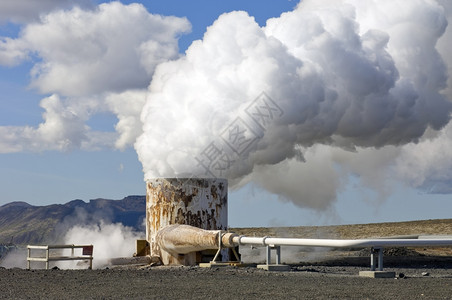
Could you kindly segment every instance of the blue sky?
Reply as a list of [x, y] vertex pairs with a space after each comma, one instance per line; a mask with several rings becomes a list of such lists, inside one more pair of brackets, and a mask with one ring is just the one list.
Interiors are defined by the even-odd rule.
[[[298, 7], [297, 1], [59, 1], [47, 0], [36, 10], [27, 0], [20, 0], [0, 8], [0, 139], [0, 179], [2, 189], [0, 206], [16, 200], [41, 205], [99, 198], [121, 199], [128, 195], [145, 195], [144, 176], [163, 176], [183, 173], [189, 164], [176, 153], [183, 150], [194, 158], [219, 134], [214, 129], [222, 129], [243, 112], [243, 108], [264, 90], [285, 113], [266, 129], [252, 150], [239, 155], [242, 168], [230, 168], [229, 226], [284, 226], [340, 224], [449, 218], [452, 210], [452, 155], [447, 151], [452, 144], [450, 81], [450, 31], [447, 25], [451, 12], [448, 2], [413, 1], [402, 17], [389, 14], [394, 8], [390, 1], [370, 1], [366, 7], [357, 1], [339, 1], [333, 5], [323, 1], [305, 1]], [[191, 119], [191, 106], [199, 96], [198, 107], [213, 107]], [[420, 32], [417, 37], [406, 38], [404, 30]], [[186, 124], [191, 124], [199, 136], [190, 136]], [[160, 143], [159, 136], [165, 129], [169, 137]], [[213, 103], [206, 102], [210, 97], [220, 100]], [[185, 139], [198, 146], [185, 145]], [[246, 11], [247, 15], [233, 11]]]

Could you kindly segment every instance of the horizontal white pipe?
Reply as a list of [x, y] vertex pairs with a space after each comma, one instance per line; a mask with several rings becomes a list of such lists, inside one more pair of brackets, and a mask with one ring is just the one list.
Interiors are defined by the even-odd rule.
[[452, 246], [452, 238], [440, 239], [350, 239], [346, 240], [332, 239], [310, 239], [288, 238], [253, 237], [239, 236], [235, 236], [232, 241], [238, 245], [287, 246], [325, 247], [338, 248], [363, 247], [394, 247], [401, 246], [413, 247], [434, 246]]

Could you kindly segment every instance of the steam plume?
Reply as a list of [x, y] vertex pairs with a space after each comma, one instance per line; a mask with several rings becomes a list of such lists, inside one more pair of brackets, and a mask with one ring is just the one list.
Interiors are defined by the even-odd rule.
[[[384, 185], [390, 164], [401, 149], [392, 147], [419, 142], [427, 129], [440, 130], [449, 122], [451, 105], [443, 91], [448, 86], [447, 66], [435, 46], [446, 31], [447, 21], [444, 7], [432, 1], [417, 0], [411, 2], [383, 1], [304, 1], [293, 11], [267, 21], [266, 27], [261, 27], [246, 12], [233, 12], [221, 15], [207, 30], [202, 40], [195, 41], [180, 59], [160, 64], [156, 69], [142, 113], [143, 133], [138, 139], [135, 146], [145, 171], [145, 178], [183, 176], [226, 176], [237, 186], [253, 181], [270, 191], [291, 199], [300, 205], [322, 210], [335, 199], [342, 172], [360, 171], [369, 187]], [[353, 163], [358, 157], [369, 158], [367, 165], [375, 165], [374, 175], [365, 176], [364, 168]], [[264, 127], [249, 110], [256, 109], [257, 104], [267, 115]], [[318, 182], [325, 182], [326, 189], [318, 189]], [[344, 150], [356, 152], [352, 159]], [[273, 110], [263, 108], [263, 103], [269, 104]], [[239, 148], [248, 142], [247, 149]], [[377, 153], [376, 148], [387, 149]]]

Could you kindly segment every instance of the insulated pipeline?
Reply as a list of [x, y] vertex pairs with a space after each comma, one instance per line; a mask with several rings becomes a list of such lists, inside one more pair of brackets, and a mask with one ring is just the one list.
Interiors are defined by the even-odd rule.
[[412, 247], [435, 246], [452, 246], [452, 238], [420, 239], [350, 239], [346, 240], [332, 239], [312, 239], [290, 238], [253, 237], [239, 236], [234, 236], [232, 239], [233, 243], [237, 245], [251, 245], [274, 246], [295, 246], [318, 247], [345, 248], [356, 247]]
[[229, 248], [236, 247], [232, 240], [237, 235], [230, 233], [224, 233], [219, 230], [205, 230], [195, 227], [187, 225], [174, 224], [166, 226], [158, 231], [156, 235], [155, 241], [159, 246], [162, 249], [170, 253], [183, 254], [211, 249], [218, 249], [220, 246], [219, 240], [221, 236], [221, 245], [224, 247]]
[[423, 236], [417, 239], [412, 237], [406, 238], [344, 239], [314, 239], [292, 238], [254, 237], [241, 236], [231, 233], [227, 233], [216, 230], [204, 230], [196, 227], [185, 225], [169, 225], [159, 230], [156, 236], [156, 243], [164, 250], [171, 253], [183, 254], [210, 249], [217, 249], [221, 247], [228, 248], [232, 248], [241, 245], [270, 246], [293, 246], [316, 247], [342, 248], [391, 247], [421, 247], [428, 246], [432, 247], [447, 246], [452, 246], [452, 236], [435, 236], [433, 237]]

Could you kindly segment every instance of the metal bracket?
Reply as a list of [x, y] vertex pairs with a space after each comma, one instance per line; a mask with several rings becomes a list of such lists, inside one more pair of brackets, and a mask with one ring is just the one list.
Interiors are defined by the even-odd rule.
[[372, 247], [371, 250], [371, 261], [370, 268], [371, 266], [371, 271], [375, 271], [376, 268], [375, 263], [375, 259], [374, 254], [378, 254], [378, 271], [383, 271], [383, 247]]
[[266, 248], [267, 253], [266, 258], [266, 264], [269, 265], [271, 264], [271, 250], [276, 250], [276, 264], [279, 265], [281, 264], [281, 247], [279, 246], [271, 245], [267, 245]]
[[[218, 249], [211, 263], [216, 263], [220, 253], [221, 253], [221, 250], [223, 250], [222, 237], [222, 233], [223, 232], [219, 231], [218, 236]], [[235, 249], [236, 248], [231, 248], [234, 255], [236, 259], [236, 262], [240, 262], [240, 259], [238, 254]]]

